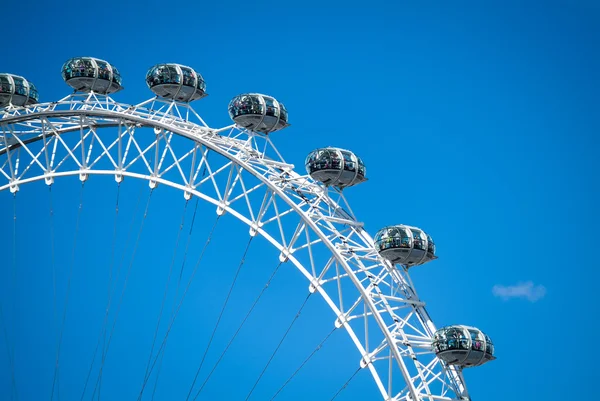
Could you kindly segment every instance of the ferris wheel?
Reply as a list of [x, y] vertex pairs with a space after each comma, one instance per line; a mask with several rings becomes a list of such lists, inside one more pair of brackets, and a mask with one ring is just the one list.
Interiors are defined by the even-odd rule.
[[[245, 93], [233, 98], [227, 107], [234, 124], [219, 128], [209, 127], [190, 103], [207, 96], [204, 78], [192, 68], [177, 64], [157, 64], [147, 72], [146, 83], [156, 96], [135, 105], [119, 103], [110, 96], [123, 89], [120, 72], [108, 62], [90, 57], [71, 58], [62, 67], [62, 77], [75, 92], [57, 101], [40, 104], [35, 86], [23, 77], [0, 73], [0, 195], [11, 193], [17, 203], [19, 190], [26, 184], [42, 181], [51, 188], [57, 179], [77, 176], [83, 185], [92, 176], [112, 176], [119, 188], [132, 178], [147, 181], [151, 193], [161, 186], [175, 188], [186, 200], [198, 199], [212, 206], [216, 225], [222, 215], [232, 216], [247, 227], [246, 242], [259, 235], [278, 252], [277, 269], [282, 265], [293, 266], [305, 278], [307, 298], [318, 294], [334, 313], [331, 330], [345, 330], [357, 350], [356, 373], [368, 369], [382, 400], [470, 400], [462, 369], [495, 360], [492, 340], [478, 328], [460, 325], [436, 328], [416, 290], [409, 273], [410, 269], [436, 259], [434, 240], [424, 230], [410, 225], [398, 224], [384, 227], [371, 237], [354, 214], [343, 191], [367, 180], [365, 164], [357, 154], [341, 148], [325, 147], [314, 150], [305, 159], [306, 174], [298, 172], [285, 160], [275, 146], [271, 134], [288, 127], [288, 110], [276, 98], [258, 93]], [[195, 399], [202, 390], [195, 377], [187, 399]], [[202, 247], [211, 244], [210, 236]]]

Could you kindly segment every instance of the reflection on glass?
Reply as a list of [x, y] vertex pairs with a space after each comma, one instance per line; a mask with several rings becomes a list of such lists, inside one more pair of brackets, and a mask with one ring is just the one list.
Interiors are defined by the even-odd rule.
[[380, 251], [393, 248], [410, 248], [411, 244], [410, 237], [406, 228], [399, 226], [393, 226], [384, 228], [377, 232], [374, 238], [374, 242], [377, 250]]
[[12, 92], [12, 85], [7, 76], [0, 76], [0, 93], [6, 93], [11, 94]]
[[29, 98], [35, 103], [37, 103], [39, 99], [39, 95], [37, 91], [37, 89], [30, 81], [29, 84]]
[[111, 72], [107, 63], [106, 62], [99, 60], [96, 61], [98, 68], [98, 77], [99, 79], [110, 80], [111, 78]]
[[[90, 91], [96, 91], [99, 93], [112, 93], [121, 89], [121, 78], [117, 69], [105, 61], [87, 57], [82, 58], [73, 58], [66, 61], [62, 68], [62, 75], [64, 80], [71, 86], [77, 90]], [[74, 78], [74, 82], [68, 82]]]
[[112, 66], [113, 74], [113, 82], [117, 83], [120, 86], [122, 82], [120, 73], [116, 67]]
[[[467, 328], [463, 326], [449, 326], [440, 329], [434, 334], [432, 346], [435, 352], [440, 353], [449, 350], [457, 350], [466, 351], [461, 355], [464, 355], [461, 363], [465, 363], [470, 365], [483, 363], [483, 359], [479, 356], [481, 353], [473, 353], [472, 351], [484, 352], [493, 357], [494, 348], [490, 338], [478, 329], [474, 328]], [[452, 357], [454, 361], [457, 357]]]
[[426, 250], [425, 245], [425, 236], [423, 232], [417, 229], [411, 229], [413, 236], [413, 247], [416, 249], [422, 250]]
[[435, 254], [435, 245], [432, 238], [427, 233], [426, 237], [428, 242], [427, 251], [432, 254]]
[[283, 122], [287, 123], [288, 119], [288, 114], [283, 104], [279, 103], [280, 109], [280, 118]]
[[264, 99], [266, 107], [266, 114], [267, 116], [278, 117], [279, 115], [279, 111], [277, 107], [275, 106], [274, 99], [269, 97], [264, 96]]
[[13, 76], [14, 86], [14, 93], [19, 95], [26, 96], [28, 92], [27, 88], [23, 79], [15, 76]]

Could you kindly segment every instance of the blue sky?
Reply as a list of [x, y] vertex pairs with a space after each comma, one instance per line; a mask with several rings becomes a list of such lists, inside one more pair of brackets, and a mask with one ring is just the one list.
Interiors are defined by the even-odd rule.
[[[63, 61], [82, 54], [108, 60], [120, 69], [126, 89], [113, 98], [133, 104], [152, 96], [143, 79], [148, 68], [159, 62], [176, 62], [192, 66], [204, 76], [210, 96], [193, 106], [212, 127], [230, 124], [225, 106], [238, 93], [256, 91], [271, 94], [286, 104], [292, 126], [272, 137], [284, 156], [302, 173], [304, 156], [314, 148], [331, 145], [355, 150], [368, 166], [369, 181], [346, 192], [355, 212], [373, 235], [380, 226], [402, 223], [423, 227], [436, 241], [440, 259], [414, 270], [413, 279], [437, 326], [458, 323], [478, 326], [496, 342], [498, 360], [464, 373], [474, 400], [551, 400], [587, 398], [592, 390], [593, 355], [585, 354], [598, 330], [594, 228], [598, 225], [598, 170], [600, 7], [593, 1], [416, 2], [410, 3], [373, 1], [367, 4], [346, 2], [266, 2], [188, 3], [142, 2], [55, 4], [43, 2], [10, 2], [2, 6], [4, 33], [0, 70], [25, 76], [37, 85], [41, 101], [57, 100], [71, 92], [59, 75]], [[34, 399], [39, 391], [49, 397], [55, 336], [46, 333], [52, 322], [47, 276], [37, 274], [48, 265], [48, 190], [42, 185], [33, 185], [18, 194], [18, 284], [9, 287], [10, 256], [2, 261], [3, 305], [14, 303], [39, 319], [29, 319], [6, 306], [9, 332], [14, 328], [22, 344], [37, 344], [19, 352], [23, 371], [20, 400]], [[210, 391], [213, 399], [237, 399], [246, 394], [257, 374], [247, 367], [268, 354], [305, 296], [305, 284], [290, 272], [260, 311], [264, 320], [250, 325], [265, 339], [250, 346], [239, 346]], [[344, 333], [336, 333], [308, 370], [284, 399], [329, 399], [352, 373], [358, 357]], [[153, 198], [136, 265], [169, 266], [184, 201], [156, 193]], [[84, 266], [111, 251], [112, 223], [99, 229], [95, 206], [113, 221], [115, 190], [112, 185], [104, 203], [102, 185], [85, 187], [81, 229], [90, 235], [79, 240], [76, 266]], [[267, 396], [327, 333], [331, 316], [315, 301], [290, 341], [300, 350], [276, 361], [257, 400]], [[70, 261], [79, 189], [73, 180], [53, 190], [62, 248], [57, 257]], [[73, 347], [61, 377], [61, 399], [75, 399], [64, 382], [81, 380], [77, 357], [91, 358], [89, 346], [77, 338], [94, 335], [76, 329], [101, 324], [90, 317], [89, 326], [70, 323], [66, 343]], [[337, 398], [341, 400], [374, 399], [379, 395], [365, 371]], [[12, 196], [0, 193], [0, 239], [7, 250], [12, 249]], [[141, 185], [133, 182], [123, 193], [122, 228], [130, 225]], [[219, 247], [210, 258], [217, 266], [238, 263], [246, 239], [233, 251]], [[5, 348], [0, 353], [0, 399], [11, 397]], [[173, 371], [166, 371], [163, 395], [190, 384]], [[76, 300], [78, 284], [106, 279], [101, 270], [81, 271], [73, 287]], [[147, 295], [149, 285], [162, 295], [157, 276], [127, 290]], [[206, 338], [212, 323], [176, 334]], [[85, 322], [91, 312], [79, 304], [69, 321]], [[126, 356], [110, 360], [115, 372], [117, 367], [140, 367]], [[219, 293], [219, 269], [215, 268], [206, 297]], [[121, 313], [131, 315], [147, 305], [133, 299]], [[217, 307], [207, 308], [199, 321], [214, 322]], [[115, 339], [115, 353], [123, 356], [128, 344]], [[256, 293], [249, 290], [234, 300], [242, 305]], [[207, 218], [198, 234], [199, 244], [211, 225]], [[268, 275], [269, 266], [254, 284], [257, 291]], [[178, 361], [193, 372], [196, 361]], [[566, 344], [584, 344], [584, 353]], [[168, 231], [168, 241], [157, 238]]]

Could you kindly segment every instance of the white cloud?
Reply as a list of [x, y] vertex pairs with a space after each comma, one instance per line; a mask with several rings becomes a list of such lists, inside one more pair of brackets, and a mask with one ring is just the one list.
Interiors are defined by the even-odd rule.
[[535, 302], [542, 298], [546, 295], [546, 288], [542, 285], [534, 285], [534, 282], [529, 281], [524, 283], [519, 283], [516, 285], [509, 286], [495, 285], [492, 289], [494, 296], [499, 297], [506, 301], [512, 298], [525, 298], [531, 302]]

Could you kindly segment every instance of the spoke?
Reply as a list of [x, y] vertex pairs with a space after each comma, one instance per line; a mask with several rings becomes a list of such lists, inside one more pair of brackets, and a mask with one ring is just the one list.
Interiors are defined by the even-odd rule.
[[[120, 191], [120, 182], [117, 188], [117, 193], [115, 209], [115, 215], [113, 227], [113, 235], [109, 274], [109, 279], [107, 293], [107, 304], [102, 326], [94, 352], [81, 397], [79, 401], [83, 401], [96, 358], [99, 347], [103, 337], [104, 339], [104, 346], [106, 342], [106, 329], [108, 316], [108, 312], [110, 308], [111, 290], [114, 262], [114, 258], [115, 254], [117, 233], [119, 207]], [[138, 199], [138, 205], [139, 203], [139, 197]], [[137, 204], [136, 209], [137, 211]]]
[[155, 346], [161, 321], [168, 292], [172, 274], [179, 245], [182, 230], [183, 230], [187, 208], [189, 202], [186, 200], [183, 211], [174, 249], [172, 259], [170, 265], [169, 272], [162, 300], [158, 319], [156, 327], [153, 338], [151, 349], [146, 368], [145, 377], [148, 377], [148, 372], [154, 351]]
[[9, 339], [4, 320], [4, 316], [3, 312], [2, 303], [0, 303], [0, 322], [5, 340], [8, 356], [11, 373], [11, 401], [14, 394], [18, 401], [18, 394], [16, 382], [15, 375], [14, 359], [12, 353]]
[[192, 221], [188, 235], [188, 236], [184, 253], [184, 256], [181, 267], [178, 281], [178, 285], [177, 289], [179, 289], [179, 285], [180, 285], [183, 273], [184, 268], [186, 263], [191, 237], [196, 217], [199, 200], [199, 198], [196, 198], [196, 202], [192, 219]]
[[160, 373], [162, 369], [162, 365], [165, 353], [163, 352], [161, 355], [157, 370], [157, 373], [153, 388], [152, 396], [151, 400], [154, 400], [160, 375]]
[[221, 216], [222, 215], [218, 215], [203, 248], [199, 256], [193, 271], [189, 279], [184, 292], [168, 327], [160, 347], [149, 371], [147, 376], [145, 377], [143, 385], [138, 397], [138, 401], [141, 400], [145, 386], [157, 361], [164, 349], [174, 322], [184, 301], [195, 276], [200, 265], [206, 250], [212, 239], [213, 234]]
[[[59, 382], [59, 369], [60, 355], [65, 324], [70, 292], [73, 270], [75, 262], [75, 257], [77, 241], [81, 216], [83, 197], [83, 193], [85, 181], [81, 184], [80, 195], [80, 199], [77, 218], [71, 259], [71, 265], [70, 265], [64, 306], [58, 343], [57, 346], [56, 358], [51, 397], [51, 401], [54, 399], [55, 388]], [[57, 388], [57, 399], [60, 399], [60, 394]]]
[[143, 217], [140, 226], [130, 261], [126, 275], [125, 280], [116, 309], [115, 315], [106, 346], [103, 350], [103, 353], [99, 373], [92, 396], [92, 400], [98, 390], [98, 398], [100, 398], [101, 382], [104, 365], [108, 352], [115, 329], [123, 299], [125, 291], [127, 287], [128, 281], [132, 268], [145, 222], [148, 214], [151, 199], [153, 192], [151, 188], [147, 201]]
[[[17, 215], [16, 192], [13, 195], [13, 255], [12, 278], [12, 283], [13, 291], [17, 292], [16, 283], [17, 277]], [[10, 348], [9, 346], [9, 356], [11, 363], [11, 374], [13, 378], [13, 386], [15, 386], [15, 392], [16, 392], [15, 369], [15, 345], [14, 342]], [[13, 301], [12, 305], [13, 309], [13, 316], [16, 316], [16, 302], [17, 301]], [[9, 338], [6, 333], [7, 345], [8, 345]], [[17, 300], [16, 295], [13, 294], [14, 300]]]
[[[188, 233], [185, 249], [179, 276], [176, 289], [174, 300], [176, 300], [180, 289], [181, 281], [183, 272], [187, 259], [189, 247], [194, 226], [196, 219], [199, 198], [196, 198], [196, 201], [193, 214], [189, 232]], [[166, 348], [166, 344], [162, 351], [158, 364], [158, 368], [153, 389], [152, 399], [154, 399], [160, 375], [162, 368], [162, 364]], [[170, 319], [173, 319], [175, 312], [176, 303], [175, 305], [174, 303], [171, 313]]]
[[262, 371], [252, 388], [244, 400], [246, 401], [248, 400], [258, 384], [273, 359], [293, 326], [299, 317], [301, 313], [312, 293], [309, 293], [302, 304], [294, 318], [275, 349]]
[[330, 400], [331, 401], [333, 401], [349, 384], [358, 373], [361, 369], [361, 367], [359, 367], [351, 376], [345, 383], [335, 394]]
[[51, 254], [51, 260], [53, 283], [53, 320], [55, 328], [56, 329], [58, 317], [57, 314], [57, 300], [56, 277], [55, 254], [55, 244], [54, 221], [53, 201], [52, 192], [52, 186], [49, 186], [49, 204], [50, 226], [50, 232]]
[[247, 244], [244, 252], [227, 295], [210, 338], [201, 360], [200, 364], [197, 370], [193, 381], [190, 389], [186, 398], [186, 401], [190, 398], [192, 391], [205, 360], [207, 354], [209, 350], [223, 315], [229, 300], [238, 277], [242, 267], [244, 264], [247, 253], [252, 242], [253, 236], [251, 236]]
[[[278, 271], [283, 262], [280, 261], [276, 267], [265, 285], [254, 302], [239, 326], [215, 364], [209, 373], [199, 390], [196, 394], [193, 400], [195, 401], [200, 394], [212, 375], [215, 370], [237, 336], [241, 330], [245, 323], [263, 295]], [[190, 391], [191, 392], [193, 385]]]
[[334, 332], [337, 329], [334, 327], [321, 342], [313, 351], [302, 363], [294, 372], [288, 379], [278, 390], [275, 394], [270, 400], [271, 401], [275, 399], [280, 392], [284, 389], [306, 364], [322, 347], [324, 344]]

